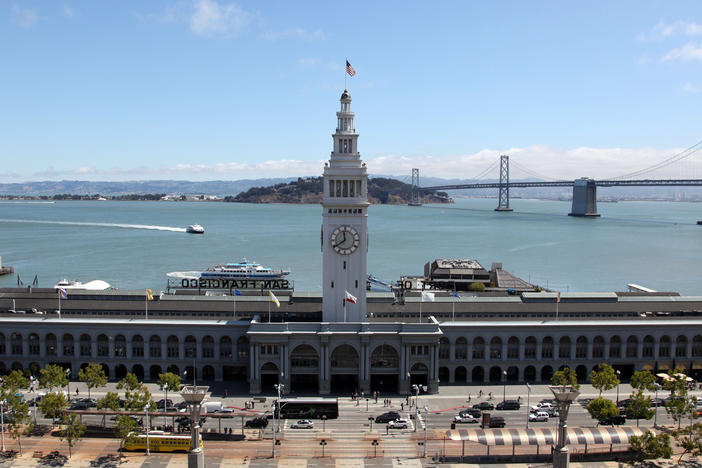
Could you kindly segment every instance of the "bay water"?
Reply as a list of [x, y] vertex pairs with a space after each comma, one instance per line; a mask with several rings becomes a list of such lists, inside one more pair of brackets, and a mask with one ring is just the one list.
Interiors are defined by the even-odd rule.
[[[368, 210], [369, 234], [368, 272], [385, 281], [395, 281], [402, 275], [422, 275], [424, 264], [436, 258], [473, 258], [489, 268], [492, 262], [502, 262], [503, 268], [535, 284], [561, 291], [624, 291], [627, 283], [635, 283], [661, 291], [677, 291], [689, 295], [702, 295], [702, 226], [695, 225], [702, 217], [702, 204], [675, 202], [626, 202], [598, 204], [601, 217], [592, 219], [568, 217], [570, 202], [512, 199], [513, 212], [493, 212], [497, 200], [458, 198], [454, 204], [416, 207], [375, 205]], [[297, 291], [320, 291], [322, 283], [320, 237], [322, 208], [318, 205], [249, 204], [202, 202], [57, 201], [53, 203], [4, 201], [0, 203], [0, 254], [3, 264], [15, 267], [15, 275], [0, 276], [0, 287], [15, 287], [18, 273], [26, 286], [37, 275], [40, 287], [52, 287], [59, 279], [86, 281], [101, 279], [120, 289], [166, 289], [166, 272], [200, 270], [221, 263], [238, 261], [244, 258], [275, 268], [289, 268]], [[185, 234], [184, 227], [196, 223], [205, 226], [205, 235]]]

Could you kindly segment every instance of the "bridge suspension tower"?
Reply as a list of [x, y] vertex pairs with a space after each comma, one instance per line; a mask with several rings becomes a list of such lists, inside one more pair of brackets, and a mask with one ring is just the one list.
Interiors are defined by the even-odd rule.
[[419, 168], [412, 168], [411, 192], [411, 196], [409, 206], [421, 206], [419, 199]]
[[500, 173], [499, 188], [498, 205], [495, 211], [513, 211], [509, 205], [509, 155], [501, 155], [500, 160]]

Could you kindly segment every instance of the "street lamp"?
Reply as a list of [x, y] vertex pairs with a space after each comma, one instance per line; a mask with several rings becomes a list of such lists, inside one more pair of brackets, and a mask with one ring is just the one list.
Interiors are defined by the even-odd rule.
[[427, 436], [428, 416], [429, 407], [426, 405], [424, 407], [425, 412], [424, 433], [424, 439], [423, 452], [424, 450], [423, 458], [426, 458], [426, 454]]
[[167, 395], [168, 387], [168, 382], [164, 383], [163, 388], [165, 392], [164, 405], [164, 413], [167, 412], [168, 402], [168, 397], [167, 399], [168, 393]]
[[617, 395], [616, 397], [617, 407], [619, 407], [619, 392], [620, 382], [619, 377], [621, 373], [620, 370], [616, 370], [617, 380], [618, 380], [617, 387]]
[[530, 384], [527, 381], [526, 385], [528, 390], [527, 405], [527, 414], [526, 427], [528, 430], [529, 426], [530, 404], [530, 394], [532, 389]]
[[34, 397], [33, 404], [34, 408], [34, 424], [36, 430], [37, 418], [37, 409], [36, 405], [37, 401], [36, 391], [36, 387], [38, 383], [36, 378], [34, 376], [30, 376], [29, 381], [30, 379], [30, 389], [33, 393]]
[[564, 386], [553, 386], [549, 387], [555, 398], [559, 416], [559, 423], [556, 447], [553, 452], [553, 468], [568, 468], [569, 464], [569, 454], [567, 446], [567, 437], [566, 433], [567, 427], [567, 417], [570, 406], [580, 393], [577, 389], [571, 386], [562, 385]]
[[655, 384], [654, 382], [655, 394], [655, 402], [654, 423], [654, 428], [658, 427], [657, 426], [657, 416], [659, 403], [658, 396], [658, 392], [661, 387], [661, 385], [656, 382]]
[[[279, 431], [280, 419], [280, 414], [281, 406], [280, 408], [281, 391], [284, 386], [283, 384], [275, 384], [274, 387], [278, 393], [278, 399], [274, 402], [273, 409], [274, 413], [273, 414], [274, 419], [273, 430], [273, 439], [272, 454], [272, 458], [275, 459], [276, 435], [278, 429]], [[277, 414], [277, 428], [276, 425], [276, 412]]]
[[181, 390], [181, 395], [186, 403], [190, 406], [192, 423], [191, 436], [191, 447], [188, 456], [188, 468], [205, 468], [204, 451], [201, 445], [199, 429], [201, 404], [205, 397], [209, 388], [208, 386], [183, 386]]
[[506, 399], [506, 389], [507, 371], [505, 370], [503, 370], [503, 403]]
[[65, 371], [67, 379], [67, 400], [69, 401], [71, 400], [70, 387], [70, 381], [71, 371], [70, 369], [66, 369]]
[[2, 453], [4, 454], [6, 450], [5, 444], [4, 421], [4, 406], [7, 402], [4, 400], [0, 400], [0, 422], [2, 438]]

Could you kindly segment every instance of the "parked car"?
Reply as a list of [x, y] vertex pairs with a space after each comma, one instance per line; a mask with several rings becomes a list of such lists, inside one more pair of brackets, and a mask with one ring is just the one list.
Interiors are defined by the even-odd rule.
[[89, 407], [97, 407], [97, 403], [96, 399], [92, 398], [83, 398], [74, 401], [79, 401], [84, 403]]
[[165, 406], [166, 407], [171, 408], [173, 407], [173, 403], [171, 399], [161, 399], [156, 402], [156, 404], [157, 408], [163, 410]]
[[626, 420], [625, 416], [620, 415], [605, 419], [599, 421], [598, 424], [603, 425], [620, 425], [625, 424]]
[[476, 423], [480, 422], [480, 418], [467, 413], [464, 415], [460, 415], [460, 414], [454, 417], [454, 421], [452, 422], [459, 423]]
[[268, 423], [268, 419], [264, 417], [257, 417], [250, 420], [246, 420], [245, 427], [252, 428], [263, 428], [267, 427]]
[[556, 408], [554, 407], [556, 406], [549, 402], [542, 401], [535, 405], [530, 408], [531, 412], [542, 411], [547, 411], [547, 409], [552, 408]]
[[375, 420], [376, 423], [387, 423], [401, 418], [401, 416], [398, 412], [394, 411], [390, 411], [382, 414], [376, 417]]
[[494, 410], [494, 406], [492, 403], [488, 402], [479, 402], [481, 403], [474, 404], [473, 407], [482, 411], [489, 411]]
[[521, 406], [521, 404], [516, 400], [505, 400], [505, 401], [498, 403], [497, 407], [495, 408], [498, 410], [519, 410]]
[[502, 417], [493, 417], [490, 419], [489, 426], [491, 428], [504, 428], [506, 424], [505, 419]]
[[409, 421], [406, 419], [401, 418], [389, 422], [387, 426], [390, 429], [405, 429], [409, 428]]
[[543, 411], [537, 411], [539, 412], [530, 413], [528, 417], [529, 421], [532, 422], [543, 422], [548, 421], [549, 417], [548, 413], [547, 413]]
[[303, 419], [291, 424], [291, 429], [312, 429], [314, 428], [314, 424], [311, 420], [305, 419]]
[[80, 401], [76, 401], [71, 404], [69, 408], [71, 410], [85, 410], [89, 409], [89, 407], [87, 403]]

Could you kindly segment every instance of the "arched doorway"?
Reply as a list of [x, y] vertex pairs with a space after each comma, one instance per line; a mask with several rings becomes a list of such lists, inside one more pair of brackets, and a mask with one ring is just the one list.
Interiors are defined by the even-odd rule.
[[317, 394], [319, 387], [319, 356], [315, 348], [307, 344], [302, 344], [294, 348], [290, 356], [291, 366], [291, 391], [298, 393], [308, 393]]
[[582, 365], [578, 365], [575, 370], [576, 372], [578, 382], [582, 382], [580, 383], [586, 382], [587, 378], [587, 370], [586, 366]]
[[161, 367], [158, 365], [151, 365], [150, 368], [149, 372], [149, 376], [152, 381], [155, 381], [159, 379], [159, 375], [163, 372], [161, 372]]
[[519, 372], [518, 367], [514, 366], [510, 366], [507, 370], [506, 380], [510, 383], [514, 383], [518, 382], [519, 378]]
[[120, 364], [115, 367], [115, 377], [118, 381], [119, 380], [123, 379], [127, 374], [127, 369], [125, 365], [124, 364]]
[[484, 382], [484, 379], [485, 375], [484, 370], [482, 366], [477, 366], [472, 368], [472, 377], [471, 379], [473, 383], [480, 383]]
[[454, 379], [456, 383], [465, 383], [467, 380], [467, 371], [465, 367], [461, 366], [460, 366], [455, 369], [455, 374]]
[[524, 381], [528, 383], [532, 383], [536, 381], [536, 370], [534, 366], [527, 366], [524, 370]]
[[137, 380], [142, 381], [144, 380], [144, 369], [142, 365], [138, 364], [137, 364], [132, 367], [132, 372], [137, 378]]
[[411, 367], [410, 374], [411, 374], [410, 381], [410, 385], [427, 386], [428, 382], [428, 367], [423, 363], [416, 363]]
[[[392, 346], [385, 344], [376, 347], [372, 352], [370, 361], [371, 367], [371, 391], [379, 391], [382, 393], [397, 393], [398, 389], [399, 355], [396, 349]], [[415, 378], [423, 379], [419, 375], [416, 378], [412, 369], [410, 379], [410, 383], [415, 383]], [[425, 381], [427, 376], [424, 376]]]
[[490, 383], [502, 383], [503, 381], [503, 376], [502, 372], [501, 367], [497, 366], [494, 366], [490, 368], [489, 379]]
[[359, 392], [359, 355], [355, 348], [347, 344], [343, 344], [334, 348], [331, 354], [331, 392], [339, 394], [350, 394], [355, 392]]
[[203, 380], [207, 381], [211, 381], [215, 379], [215, 374], [214, 369], [211, 365], [207, 365], [203, 367], [202, 372], [202, 376]]
[[550, 381], [553, 375], [553, 369], [551, 366], [547, 365], [541, 368], [541, 381], [545, 383]]
[[266, 362], [261, 368], [261, 388], [262, 392], [267, 393], [271, 393], [275, 392], [275, 387], [273, 387], [279, 383], [280, 372], [277, 365], [271, 362]]
[[448, 367], [443, 366], [439, 368], [439, 382], [445, 385], [450, 383], [450, 372], [448, 368]]

